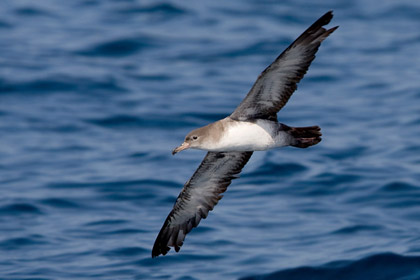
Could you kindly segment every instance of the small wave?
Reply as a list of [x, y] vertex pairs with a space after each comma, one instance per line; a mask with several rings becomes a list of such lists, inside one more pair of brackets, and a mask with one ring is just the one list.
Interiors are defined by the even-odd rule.
[[0, 80], [0, 94], [7, 93], [38, 93], [61, 92], [83, 92], [87, 91], [92, 92], [99, 91], [116, 91], [121, 92], [126, 90], [119, 86], [114, 79], [100, 80], [96, 80], [83, 77], [57, 76], [51, 76], [27, 81], [12, 81]]
[[80, 207], [78, 204], [68, 200], [60, 198], [48, 198], [50, 199], [45, 199], [40, 202], [48, 206], [51, 206], [57, 208], [76, 208]]
[[344, 227], [333, 232], [331, 233], [334, 234], [352, 234], [361, 232], [366, 231], [375, 231], [380, 230], [383, 228], [379, 226], [363, 225], [352, 225], [354, 226], [350, 226]]
[[146, 118], [129, 115], [116, 115], [97, 119], [86, 119], [85, 121], [89, 123], [108, 128], [117, 128], [136, 127], [140, 128], [149, 127], [167, 127], [172, 128], [190, 126], [194, 124], [193, 122], [190, 122], [181, 118], [166, 116], [156, 116], [152, 115]]
[[0, 243], [0, 248], [4, 249], [5, 250], [14, 250], [19, 249], [23, 247], [36, 245], [45, 244], [48, 242], [44, 241], [42, 236], [38, 235], [31, 235], [27, 237], [20, 237], [7, 239], [1, 242]]
[[126, 115], [117, 115], [119, 116], [105, 117], [107, 118], [87, 120], [89, 121], [88, 122], [101, 126], [106, 127], [117, 127], [121, 126], [125, 127], [130, 126], [142, 126], [143, 121], [140, 118], [132, 116]]
[[420, 188], [410, 184], [402, 182], [394, 182], [387, 184], [381, 188], [381, 191], [389, 193], [396, 193], [401, 194], [413, 192], [420, 192]]
[[375, 198], [378, 202], [383, 203], [384, 206], [388, 208], [397, 208], [401, 209], [403, 208], [418, 207], [420, 200], [420, 187], [406, 183], [402, 182], [391, 182], [381, 187], [376, 193]]
[[107, 219], [105, 220], [101, 220], [87, 223], [83, 226], [88, 226], [88, 227], [92, 226], [96, 226], [101, 225], [99, 226], [106, 225], [116, 225], [125, 224], [129, 222], [127, 220], [117, 219]]
[[44, 10], [38, 8], [27, 6], [28, 7], [23, 7], [15, 9], [14, 12], [19, 16], [29, 17], [44, 16], [50, 16], [52, 15], [48, 12]]
[[330, 74], [314, 74], [308, 77], [307, 79], [308, 83], [309, 81], [313, 82], [328, 83], [336, 81], [338, 79], [337, 75], [333, 75], [332, 73]]
[[347, 184], [352, 182], [356, 182], [361, 179], [361, 176], [353, 174], [339, 174], [331, 172], [324, 172], [319, 174], [314, 178], [315, 183], [316, 182], [322, 185], [335, 186], [343, 184]]
[[417, 20], [420, 9], [417, 7], [396, 1], [393, 5], [389, 5], [388, 7], [389, 8], [384, 11], [380, 13], [376, 14], [376, 17], [380, 19], [382, 18], [391, 19], [400, 19], [400, 18]]
[[25, 203], [14, 203], [9, 205], [1, 207], [0, 210], [0, 215], [10, 215], [29, 214], [42, 214], [42, 211], [37, 207], [31, 204]]
[[267, 40], [261, 40], [255, 43], [243, 46], [239, 48], [230, 50], [219, 55], [223, 57], [230, 58], [247, 57], [253, 55], [260, 55], [258, 56], [270, 55], [270, 56], [283, 46], [287, 46], [290, 42], [290, 38], [286, 37], [281, 37], [274, 40], [271, 39]]
[[90, 56], [117, 57], [128, 56], [137, 53], [143, 49], [148, 48], [154, 46], [153, 39], [149, 38], [124, 38], [120, 39], [116, 39], [109, 41], [96, 44], [84, 50], [77, 51], [76, 53], [81, 55]]
[[169, 75], [159, 74], [136, 74], [134, 75], [129, 75], [132, 77], [139, 80], [144, 81], [145, 81], [164, 82], [173, 80], [174, 79], [173, 77]]
[[328, 157], [335, 160], [341, 160], [355, 158], [359, 156], [361, 156], [366, 153], [367, 149], [367, 147], [363, 146], [354, 146], [350, 148], [338, 149], [332, 150], [334, 149], [329, 149], [329, 152], [324, 155]]
[[356, 261], [339, 261], [333, 262], [317, 267], [301, 267], [283, 270], [265, 275], [243, 277], [241, 280], [272, 280], [276, 279], [299, 280], [305, 280], [309, 279], [314, 280], [352, 280], [356, 279], [361, 280], [368, 280], [372, 279], [379, 280], [397, 279], [414, 280], [420, 278], [420, 256], [403, 256], [391, 253], [384, 253], [375, 255]]
[[127, 228], [129, 229], [123, 229], [111, 231], [104, 232], [104, 234], [111, 235], [118, 235], [116, 236], [125, 235], [134, 235], [143, 234], [147, 231], [138, 229], [133, 229]]
[[28, 92], [35, 92], [66, 91], [72, 91], [77, 88], [77, 84], [69, 82], [67, 79], [61, 78], [52, 78], [47, 78], [29, 81], [16, 82], [4, 81], [0, 81], [0, 91], [4, 93], [7, 92], [21, 92], [19, 93]]
[[243, 179], [244, 178], [272, 177], [278, 178], [280, 176], [290, 176], [293, 174], [303, 172], [308, 168], [301, 164], [292, 163], [282, 164], [267, 163], [269, 164], [265, 164], [256, 171], [242, 175]]
[[9, 23], [3, 20], [0, 20], [0, 28], [6, 28], [4, 29], [10, 28], [13, 26]]
[[187, 10], [179, 7], [172, 4], [166, 3], [159, 3], [157, 4], [148, 5], [140, 6], [130, 6], [126, 8], [122, 9], [121, 8], [118, 12], [125, 14], [131, 14], [142, 13], [153, 14], [157, 13], [161, 14], [170, 15], [183, 14], [187, 12]]
[[99, 188], [110, 189], [117, 188], [120, 190], [126, 188], [134, 187], [137, 188], [141, 186], [146, 186], [153, 187], [151, 186], [164, 187], [174, 187], [174, 186], [178, 187], [177, 183], [170, 181], [162, 180], [147, 179], [143, 180], [135, 180], [119, 181], [115, 181], [107, 182], [109, 181], [92, 183], [86, 182], [58, 182], [47, 185], [48, 188], [63, 188], [67, 189], [67, 188], [71, 189], [84, 188]]
[[108, 257], [110, 256], [113, 257], [126, 257], [137, 256], [142, 255], [146, 253], [149, 253], [149, 250], [144, 248], [138, 247], [123, 247], [125, 248], [120, 248], [109, 251], [108, 251], [103, 255]]
[[130, 221], [118, 219], [110, 219], [108, 220], [101, 220], [87, 223], [83, 226], [87, 232], [93, 232], [97, 235], [115, 235], [119, 236], [124, 235], [136, 235], [145, 233], [145, 230], [143, 230], [136, 228], [127, 227], [127, 223], [128, 225]]
[[130, 155], [131, 158], [143, 158], [147, 156], [148, 154], [149, 153], [141, 152], [137, 152]]

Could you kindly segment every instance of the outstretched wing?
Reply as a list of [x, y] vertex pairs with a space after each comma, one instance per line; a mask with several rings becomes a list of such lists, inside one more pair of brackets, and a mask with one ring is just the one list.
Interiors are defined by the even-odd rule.
[[186, 235], [190, 232], [192, 228], [197, 227], [201, 219], [206, 217], [222, 197], [222, 193], [226, 191], [232, 180], [236, 178], [251, 156], [253, 152], [208, 152], [206, 156], [189, 181], [184, 186], [172, 210], [165, 221], [156, 239], [152, 252], [152, 257], [156, 257], [160, 255], [165, 255], [170, 249], [173, 246], [178, 253]]
[[279, 55], [275, 61], [260, 74], [250, 91], [245, 98], [235, 110], [230, 117], [236, 120], [244, 120], [260, 118], [263, 119], [276, 119], [277, 112], [285, 105], [292, 94], [297, 89], [297, 84], [303, 77], [307, 71], [322, 41], [338, 28], [338, 26], [327, 30], [322, 27], [329, 23], [333, 16], [332, 11], [329, 11], [320, 18], [294, 41], [284, 52]]

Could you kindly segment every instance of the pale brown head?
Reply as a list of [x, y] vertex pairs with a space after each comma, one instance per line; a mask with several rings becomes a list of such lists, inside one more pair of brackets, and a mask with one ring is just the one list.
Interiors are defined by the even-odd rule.
[[204, 138], [205, 140], [206, 130], [204, 126], [203, 128], [199, 128], [194, 130], [187, 134], [183, 143], [172, 151], [173, 156], [174, 155], [179, 152], [186, 149], [193, 148], [200, 148], [201, 145], [203, 141]]
[[213, 145], [212, 143], [218, 142], [223, 133], [225, 128], [225, 123], [230, 121], [229, 118], [226, 118], [196, 129], [187, 134], [183, 143], [172, 151], [173, 155], [183, 150], [191, 148], [196, 149], [209, 150]]

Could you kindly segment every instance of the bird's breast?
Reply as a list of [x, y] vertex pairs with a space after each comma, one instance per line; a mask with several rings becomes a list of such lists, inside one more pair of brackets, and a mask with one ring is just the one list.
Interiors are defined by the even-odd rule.
[[206, 150], [213, 151], [253, 151], [266, 150], [275, 147], [276, 145], [277, 125], [273, 125], [271, 122], [259, 121], [255, 122], [235, 121], [225, 124], [223, 135], [215, 142], [208, 146]]

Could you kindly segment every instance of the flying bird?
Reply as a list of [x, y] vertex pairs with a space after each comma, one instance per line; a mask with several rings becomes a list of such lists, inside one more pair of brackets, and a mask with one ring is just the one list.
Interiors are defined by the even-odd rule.
[[326, 30], [323, 26], [329, 23], [333, 16], [332, 11], [328, 11], [305, 31], [261, 73], [247, 95], [230, 116], [200, 128], [194, 130], [187, 134], [183, 143], [172, 151], [173, 155], [188, 148], [209, 151], [198, 168], [184, 186], [157, 237], [152, 250], [152, 257], [166, 255], [172, 246], [177, 253], [183, 244], [186, 235], [204, 219], [222, 197], [222, 193], [226, 191], [232, 180], [236, 178], [250, 158], [254, 151], [260, 151], [278, 147], [289, 146], [304, 148], [317, 144], [321, 141], [320, 126], [298, 127], [291, 127], [278, 122], [277, 113], [287, 102], [308, 69], [322, 41], [338, 28], [338, 26]]

